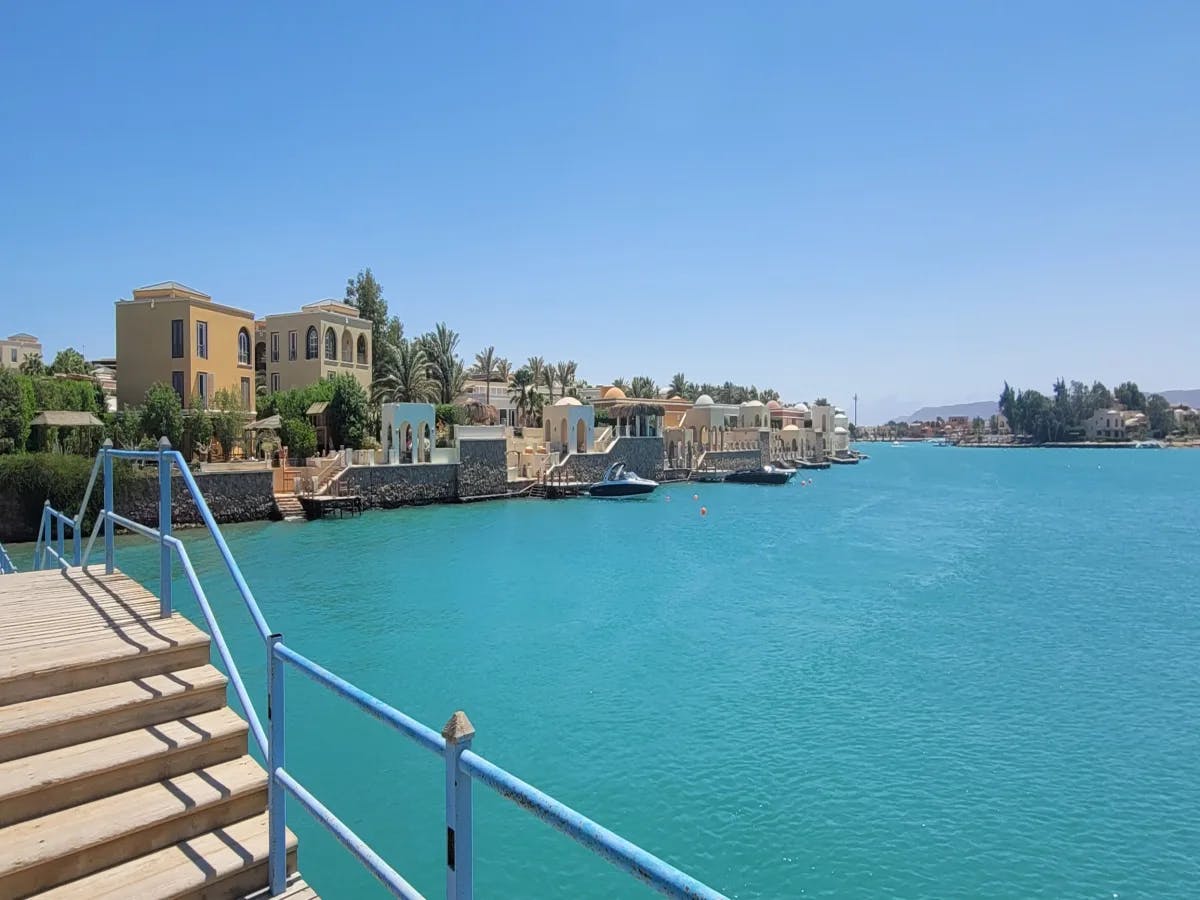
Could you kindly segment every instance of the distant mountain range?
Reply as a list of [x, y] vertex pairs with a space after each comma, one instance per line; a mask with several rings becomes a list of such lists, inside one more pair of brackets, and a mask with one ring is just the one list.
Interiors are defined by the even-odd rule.
[[969, 403], [951, 405], [922, 407], [910, 415], [901, 418], [896, 421], [905, 422], [915, 422], [934, 421], [938, 418], [948, 419], [952, 416], [966, 416], [970, 418], [980, 417], [987, 419], [998, 412], [998, 401], [978, 401]]
[[[922, 407], [910, 415], [901, 418], [896, 421], [912, 422], [935, 421], [939, 417], [947, 419], [953, 416], [981, 417], [987, 419], [998, 412], [998, 403], [994, 401], [980, 401], [953, 405]], [[1192, 390], [1167, 390], [1158, 392], [1172, 404], [1183, 404], [1200, 409], [1200, 389]]]

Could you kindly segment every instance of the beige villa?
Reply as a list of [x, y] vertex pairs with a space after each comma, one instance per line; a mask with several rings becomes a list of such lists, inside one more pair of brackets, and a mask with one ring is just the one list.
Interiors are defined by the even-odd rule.
[[154, 383], [164, 383], [174, 388], [186, 409], [195, 396], [202, 408], [208, 408], [216, 391], [229, 388], [240, 396], [243, 408], [252, 413], [255, 407], [252, 337], [255, 325], [252, 313], [213, 302], [211, 296], [176, 282], [164, 282], [136, 289], [130, 299], [116, 301], [116, 362], [120, 375], [116, 388], [118, 404], [122, 409], [142, 404], [147, 389]]
[[0, 368], [6, 368], [17, 369], [29, 356], [34, 355], [42, 356], [43, 352], [42, 344], [32, 335], [25, 333], [16, 333], [0, 341]]
[[369, 391], [371, 383], [372, 367], [371, 322], [360, 318], [357, 307], [336, 300], [323, 300], [302, 306], [300, 311], [266, 316], [261, 329], [266, 339], [266, 367], [267, 389], [271, 392], [307, 386], [339, 373], [351, 374]]

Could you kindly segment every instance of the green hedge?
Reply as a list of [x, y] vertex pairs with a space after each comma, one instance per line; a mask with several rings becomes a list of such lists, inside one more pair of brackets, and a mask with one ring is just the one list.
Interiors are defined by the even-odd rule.
[[[16, 498], [22, 518], [27, 525], [36, 529], [47, 498], [55, 509], [72, 516], [77, 512], [89, 479], [94, 458], [54, 453], [26, 453], [0, 456], [0, 495]], [[103, 478], [102, 473], [97, 479], [84, 520], [84, 529], [90, 532], [96, 514], [102, 505], [103, 493]], [[126, 461], [116, 460], [114, 464], [114, 489], [118, 492], [133, 479], [139, 476]]]

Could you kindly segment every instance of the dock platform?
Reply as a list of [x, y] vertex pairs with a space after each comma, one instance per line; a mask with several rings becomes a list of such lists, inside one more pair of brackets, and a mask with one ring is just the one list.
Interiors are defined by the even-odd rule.
[[364, 508], [364, 502], [362, 497], [358, 495], [339, 496], [327, 495], [310, 496], [303, 496], [299, 498], [302, 506], [308, 519], [321, 519], [336, 513], [339, 518], [348, 513], [352, 515], [360, 515]]
[[[177, 612], [162, 619], [158, 598], [124, 574], [68, 569], [0, 575], [0, 896], [52, 898], [226, 898], [265, 897], [268, 880], [267, 773], [248, 752], [248, 725], [226, 705], [226, 678], [210, 661], [210, 637]], [[287, 833], [288, 900], [313, 900], [317, 896], [295, 874], [297, 840]]]

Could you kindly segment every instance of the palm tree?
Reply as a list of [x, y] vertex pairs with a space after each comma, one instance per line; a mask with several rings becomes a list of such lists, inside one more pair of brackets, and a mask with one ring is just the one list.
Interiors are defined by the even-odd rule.
[[22, 374], [34, 376], [46, 375], [46, 366], [40, 353], [34, 352], [27, 355], [22, 361], [19, 366], [19, 370]]
[[532, 376], [528, 367], [522, 367], [513, 374], [510, 387], [509, 397], [515, 408], [522, 425], [524, 426], [529, 407], [528, 389], [533, 383]]
[[561, 396], [567, 396], [568, 391], [574, 380], [574, 372], [575, 364], [572, 362], [560, 361], [553, 366], [553, 374], [557, 379], [562, 389]]
[[527, 402], [528, 414], [532, 424], [536, 426], [541, 426], [542, 422], [541, 417], [542, 409], [546, 402], [542, 395], [535, 385], [531, 385], [528, 390], [528, 398]]
[[628, 394], [630, 387], [629, 382], [623, 378], [620, 377], [613, 379], [611, 386], [620, 390]]
[[495, 370], [496, 359], [494, 346], [488, 346], [476, 354], [476, 362], [473, 374], [485, 381], [485, 405], [490, 405], [490, 383]]
[[392, 351], [385, 360], [382, 375], [372, 384], [372, 402], [377, 404], [388, 402], [431, 402], [438, 397], [438, 384], [429, 374], [429, 363], [424, 349], [418, 342], [401, 340], [399, 344], [392, 347]]
[[496, 380], [507, 386], [512, 374], [511, 362], [505, 357], [496, 358], [495, 367]]
[[440, 388], [439, 395], [441, 403], [453, 403], [461, 392], [465, 381], [465, 371], [461, 360], [455, 355], [460, 336], [444, 323], [438, 323], [434, 331], [421, 336], [418, 340], [426, 356], [431, 375], [437, 382]]
[[637, 376], [632, 379], [630, 387], [630, 396], [637, 398], [658, 398], [658, 388], [653, 379], [647, 376]]
[[674, 375], [670, 383], [670, 395], [683, 397], [687, 391], [688, 387], [688, 383], [683, 372], [679, 372]]
[[534, 357], [529, 357], [526, 364], [532, 379], [532, 384], [536, 390], [544, 379], [547, 367], [543, 358], [539, 356]]

